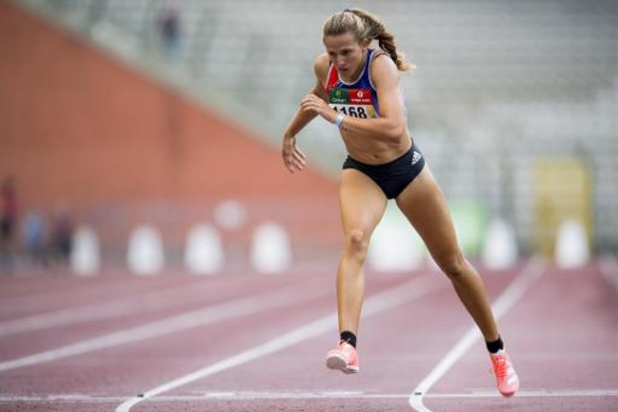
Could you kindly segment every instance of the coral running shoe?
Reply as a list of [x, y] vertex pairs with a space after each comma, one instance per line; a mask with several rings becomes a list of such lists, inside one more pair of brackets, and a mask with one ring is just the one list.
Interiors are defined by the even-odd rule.
[[512, 364], [508, 355], [503, 349], [494, 354], [489, 353], [491, 359], [498, 389], [501, 394], [506, 397], [512, 396], [519, 388], [519, 379]]
[[347, 342], [342, 340], [338, 344], [336, 348], [329, 351], [326, 360], [326, 365], [329, 369], [338, 370], [348, 374], [359, 373], [359, 359], [355, 348]]

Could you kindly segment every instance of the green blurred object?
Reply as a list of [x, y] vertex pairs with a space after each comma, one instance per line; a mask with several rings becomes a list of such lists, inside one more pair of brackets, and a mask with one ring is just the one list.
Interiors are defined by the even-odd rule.
[[458, 238], [460, 245], [463, 250], [465, 255], [469, 257], [478, 257], [482, 249], [485, 234], [488, 224], [488, 215], [486, 210], [480, 203], [472, 201], [449, 202], [451, 212], [457, 232]]

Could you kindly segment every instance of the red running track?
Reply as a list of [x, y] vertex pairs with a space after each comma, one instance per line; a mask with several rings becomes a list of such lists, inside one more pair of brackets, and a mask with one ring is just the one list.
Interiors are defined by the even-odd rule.
[[496, 393], [485, 348], [446, 278], [429, 270], [406, 275], [368, 274], [367, 294], [359, 340], [361, 373], [351, 376], [325, 369], [324, 354], [337, 340], [333, 275], [329, 267], [316, 271], [302, 271], [283, 276], [236, 275], [209, 277], [163, 275], [158, 277], [102, 276], [94, 279], [29, 277], [0, 277], [0, 411], [242, 411], [265, 410], [314, 411], [618, 411], [618, 356], [614, 350], [618, 343], [618, 266], [615, 261], [594, 262], [582, 269], [563, 271], [536, 259], [504, 272], [482, 271], [500, 321], [501, 331], [521, 377], [522, 387], [516, 397], [505, 399]]

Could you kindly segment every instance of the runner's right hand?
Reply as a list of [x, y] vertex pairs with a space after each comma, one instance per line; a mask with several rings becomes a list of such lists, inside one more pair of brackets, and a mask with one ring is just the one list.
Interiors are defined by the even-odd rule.
[[296, 136], [285, 136], [283, 140], [282, 155], [284, 163], [287, 169], [292, 173], [296, 170], [301, 172], [306, 164], [306, 157], [304, 153], [297, 147], [296, 140]]

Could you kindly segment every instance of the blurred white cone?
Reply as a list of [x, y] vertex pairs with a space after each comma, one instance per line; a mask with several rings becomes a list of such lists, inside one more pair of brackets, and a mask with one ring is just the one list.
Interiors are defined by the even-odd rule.
[[221, 270], [224, 263], [224, 254], [221, 239], [218, 232], [212, 226], [206, 225], [197, 225], [189, 232], [186, 243], [184, 259], [187, 269], [194, 274], [213, 274]]
[[161, 271], [164, 265], [164, 258], [163, 247], [161, 237], [157, 230], [150, 226], [144, 225], [134, 230], [130, 237], [128, 245], [128, 265], [130, 270], [134, 273], [140, 275], [152, 275]]
[[555, 259], [558, 266], [565, 269], [581, 267], [587, 263], [590, 257], [590, 253], [587, 235], [585, 230], [581, 224], [574, 220], [567, 220], [560, 225], [557, 236], [555, 251]]
[[248, 214], [246, 207], [241, 202], [233, 200], [228, 200], [222, 202], [215, 207], [214, 216], [215, 221], [221, 228], [229, 230], [236, 230], [242, 227], [246, 223]]
[[406, 222], [399, 222], [392, 220], [385, 220], [377, 227], [372, 236], [370, 247], [368, 253], [368, 262], [374, 270], [385, 272], [408, 271], [416, 270], [421, 265], [423, 258], [423, 252], [417, 235]]
[[266, 223], [259, 226], [256, 230], [253, 235], [251, 246], [251, 254], [250, 258], [252, 267], [258, 272], [268, 274], [280, 273], [288, 269], [291, 263], [291, 250], [289, 238], [286, 232], [282, 226], [274, 223]]
[[70, 263], [72, 270], [76, 275], [87, 276], [96, 275], [100, 268], [100, 251], [98, 237], [93, 229], [82, 225], [75, 233], [72, 240], [72, 248], [70, 258]]
[[482, 260], [485, 267], [492, 269], [506, 269], [514, 265], [518, 258], [518, 250], [516, 236], [513, 227], [508, 223], [501, 219], [495, 219], [490, 224], [485, 236], [482, 254]]

